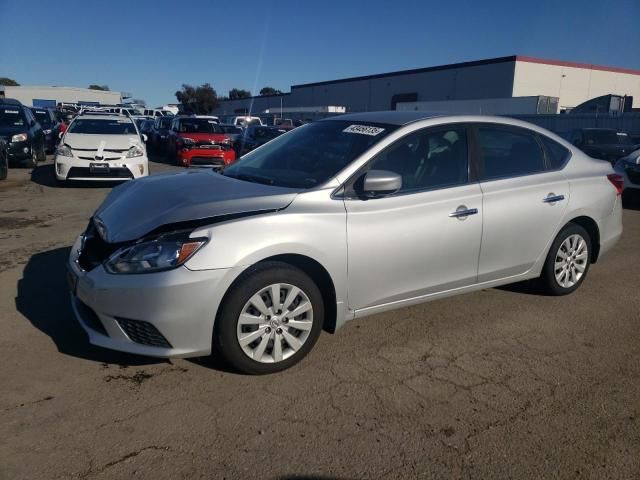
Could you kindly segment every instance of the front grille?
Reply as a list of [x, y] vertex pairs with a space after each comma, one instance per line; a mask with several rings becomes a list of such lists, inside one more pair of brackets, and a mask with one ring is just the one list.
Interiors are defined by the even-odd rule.
[[79, 156], [78, 158], [80, 159], [92, 161], [97, 161], [101, 162], [111, 160], [118, 160], [122, 158], [120, 157], [102, 157], [104, 158], [98, 160], [94, 157], [88, 156]]
[[196, 156], [191, 158], [191, 165], [196, 166], [210, 166], [216, 168], [220, 168], [224, 167], [224, 159], [219, 157], [198, 157]]
[[75, 305], [78, 312], [83, 321], [89, 328], [102, 334], [102, 335], [109, 336], [101, 321], [95, 311], [88, 306], [76, 297], [75, 300]]
[[626, 173], [630, 181], [635, 184], [640, 184], [640, 171], [639, 171], [632, 169], [626, 169]]
[[166, 348], [173, 348], [167, 340], [151, 323], [144, 321], [116, 317], [117, 322], [131, 340], [136, 343], [144, 345]]
[[78, 259], [78, 263], [83, 270], [90, 271], [101, 264], [118, 249], [127, 244], [125, 243], [110, 243], [106, 242], [100, 237], [91, 220], [84, 234], [85, 238], [83, 247]]
[[133, 175], [128, 168], [111, 168], [106, 172], [91, 172], [89, 167], [73, 167], [69, 170], [68, 179], [79, 178], [93, 177], [98, 178], [113, 178], [132, 179]]

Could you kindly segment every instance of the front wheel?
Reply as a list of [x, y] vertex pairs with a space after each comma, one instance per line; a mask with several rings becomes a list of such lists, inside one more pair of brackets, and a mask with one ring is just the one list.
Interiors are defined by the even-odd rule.
[[583, 283], [589, 269], [591, 254], [591, 240], [587, 231], [579, 225], [571, 223], [562, 229], [554, 241], [547, 256], [540, 279], [545, 290], [552, 295], [565, 295], [573, 292]]
[[312, 349], [321, 332], [324, 316], [324, 307], [321, 292], [313, 280], [302, 271], [288, 264], [279, 262], [266, 262], [252, 267], [239, 278], [226, 295], [215, 323], [213, 341], [214, 351], [219, 354], [232, 366], [242, 372], [250, 374], [265, 374], [280, 371], [295, 365]]

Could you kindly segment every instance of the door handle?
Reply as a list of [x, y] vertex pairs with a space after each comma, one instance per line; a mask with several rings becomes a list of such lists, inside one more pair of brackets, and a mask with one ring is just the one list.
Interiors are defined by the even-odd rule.
[[548, 196], [543, 199], [544, 204], [545, 203], [553, 203], [564, 200], [565, 199], [564, 195], [556, 195], [552, 193], [551, 192]]
[[469, 209], [465, 206], [463, 205], [459, 207], [456, 211], [449, 214], [449, 217], [454, 218], [466, 217], [470, 215], [473, 215], [478, 213], [478, 208], [473, 208]]

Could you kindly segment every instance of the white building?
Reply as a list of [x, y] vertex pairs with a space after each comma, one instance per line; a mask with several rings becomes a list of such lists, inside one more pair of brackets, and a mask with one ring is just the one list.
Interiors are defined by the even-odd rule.
[[49, 86], [0, 86], [0, 98], [13, 98], [28, 106], [47, 107], [54, 108], [58, 103], [115, 104], [122, 103], [123, 96], [121, 92], [105, 91], [71, 87]]
[[399, 102], [424, 102], [458, 100], [497, 99], [501, 98], [541, 96], [558, 97], [560, 109], [571, 108], [594, 97], [609, 94], [634, 96], [640, 100], [640, 70], [600, 66], [519, 56], [509, 56], [490, 59], [326, 81], [291, 86], [291, 93], [266, 97], [259, 96], [247, 99], [222, 101], [217, 113], [224, 114], [251, 112], [260, 113], [267, 109], [316, 106], [321, 105], [344, 105], [349, 112], [361, 111], [394, 110]]

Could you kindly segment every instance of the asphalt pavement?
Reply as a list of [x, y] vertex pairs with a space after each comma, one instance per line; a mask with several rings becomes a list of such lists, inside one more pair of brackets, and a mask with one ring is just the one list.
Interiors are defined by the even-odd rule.
[[[295, 368], [272, 376], [250, 377], [232, 372], [215, 359], [163, 361], [121, 354], [91, 346], [72, 316], [65, 279], [65, 263], [71, 243], [108, 192], [110, 185], [58, 187], [51, 160], [34, 170], [10, 169], [9, 179], [0, 185], [0, 479], [341, 479], [442, 478], [453, 479], [640, 478], [640, 201], [625, 197], [624, 236], [615, 249], [592, 267], [582, 288], [568, 297], [546, 297], [521, 286], [481, 291], [352, 321], [335, 335], [324, 333], [309, 356]], [[179, 168], [153, 162], [152, 173]]]

